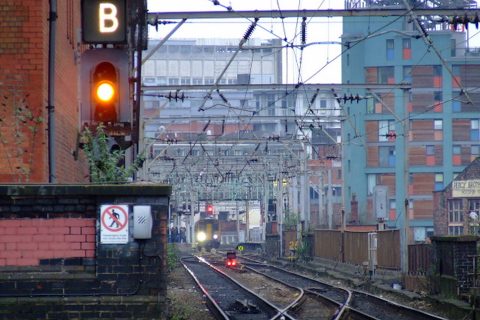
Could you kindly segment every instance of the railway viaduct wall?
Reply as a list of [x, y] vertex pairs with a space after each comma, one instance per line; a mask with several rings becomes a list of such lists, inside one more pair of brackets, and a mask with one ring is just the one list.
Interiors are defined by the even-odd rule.
[[[143, 319], [162, 318], [166, 293], [166, 260], [168, 201], [171, 190], [168, 186], [131, 184], [133, 185], [0, 185], [0, 319]], [[133, 222], [132, 208], [136, 205], [145, 205], [150, 208], [153, 223], [151, 239], [134, 239], [132, 234]], [[116, 220], [111, 214], [106, 213], [111, 206], [125, 209], [126, 213]], [[121, 229], [122, 238], [118, 242], [116, 231]]]

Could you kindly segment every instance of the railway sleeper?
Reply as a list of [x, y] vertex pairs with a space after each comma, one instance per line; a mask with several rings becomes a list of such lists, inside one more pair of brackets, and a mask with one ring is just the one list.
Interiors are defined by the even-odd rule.
[[232, 305], [231, 308], [234, 311], [242, 313], [251, 314], [255, 314], [260, 313], [260, 311], [256, 305], [246, 299], [242, 300], [237, 299]]

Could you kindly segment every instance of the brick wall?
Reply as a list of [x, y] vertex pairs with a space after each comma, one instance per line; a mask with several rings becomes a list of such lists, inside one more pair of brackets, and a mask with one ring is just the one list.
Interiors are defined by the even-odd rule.
[[434, 234], [438, 236], [448, 235], [448, 212], [446, 208], [447, 204], [445, 199], [451, 194], [451, 187], [449, 189], [443, 192], [433, 192], [433, 214]]
[[56, 218], [52, 219], [4, 219], [0, 220], [0, 266], [29, 266], [40, 265], [50, 259], [59, 258], [71, 258], [75, 257], [86, 258], [92, 258], [95, 256], [96, 234], [94, 219], [71, 218]]
[[[472, 256], [476, 255], [477, 249], [477, 243], [479, 238], [474, 236], [461, 236], [453, 237], [432, 237], [433, 255], [433, 280], [431, 283], [435, 293], [440, 293], [448, 296], [468, 293], [473, 284], [473, 280], [471, 275], [473, 271], [473, 263]], [[451, 285], [442, 287], [442, 282], [454, 283], [454, 287]]]
[[[100, 318], [117, 319], [146, 319], [159, 318], [163, 312], [166, 293], [166, 257], [168, 202], [170, 188], [166, 186], [123, 185], [0, 185], [0, 319], [50, 319], [55, 318], [96, 319]], [[130, 232], [127, 244], [113, 244], [100, 241], [100, 208], [106, 204], [120, 204], [128, 207], [130, 214], [134, 205], [150, 205], [153, 218], [152, 240], [133, 240], [131, 221], [127, 227]]]
[[[49, 0], [2, 0], [0, 4], [0, 75], [0, 133], [0, 182], [48, 182], [47, 113], [48, 95], [49, 9]], [[79, 125], [78, 104], [78, 57], [81, 47], [77, 38], [80, 24], [80, 1], [66, 0], [57, 2], [55, 73], [55, 95], [53, 103], [55, 110], [55, 144], [56, 176], [58, 182], [86, 182], [87, 170], [86, 163], [83, 158], [75, 159], [73, 153], [76, 148]], [[39, 120], [32, 122], [30, 116]]]
[[[436, 236], [448, 235], [448, 200], [452, 198], [452, 182], [450, 182], [443, 191], [433, 192], [434, 197], [433, 202], [433, 211], [434, 232]], [[478, 157], [473, 161], [460, 173], [456, 176], [454, 180], [469, 180], [480, 179], [480, 157]], [[464, 217], [464, 221], [468, 221], [467, 215], [470, 211], [469, 206], [469, 199], [478, 200], [478, 198], [463, 198]], [[469, 230], [467, 225], [465, 223], [464, 233], [468, 234]]]

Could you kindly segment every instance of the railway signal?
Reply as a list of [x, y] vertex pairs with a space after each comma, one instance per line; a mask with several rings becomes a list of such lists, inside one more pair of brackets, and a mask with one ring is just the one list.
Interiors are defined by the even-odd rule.
[[207, 215], [210, 216], [214, 214], [214, 208], [212, 204], [207, 204], [206, 209]]
[[119, 49], [100, 48], [88, 50], [81, 55], [81, 88], [82, 124], [96, 124], [103, 123], [107, 130], [119, 123], [131, 123], [132, 113], [129, 102], [128, 63], [128, 56], [125, 50]]

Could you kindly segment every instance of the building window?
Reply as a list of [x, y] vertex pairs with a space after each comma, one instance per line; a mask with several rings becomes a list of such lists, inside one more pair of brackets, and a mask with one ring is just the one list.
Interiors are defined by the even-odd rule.
[[461, 165], [462, 160], [461, 157], [461, 146], [459, 145], [454, 145], [452, 149], [452, 161], [453, 165]]
[[449, 226], [448, 229], [448, 234], [451, 235], [463, 235], [463, 226]]
[[152, 85], [156, 84], [156, 78], [152, 77], [145, 77], [143, 82], [144, 82], [145, 85]]
[[391, 136], [390, 134], [395, 132], [395, 121], [391, 120], [382, 120], [377, 123], [379, 123], [378, 128], [379, 135], [378, 136], [378, 141], [381, 142], [385, 142], [390, 141], [389, 138]]
[[367, 113], [375, 113], [375, 105], [376, 99], [367, 99]]
[[434, 190], [437, 191], [443, 190], [444, 186], [444, 178], [443, 173], [436, 173], [435, 176], [435, 183]]
[[395, 157], [395, 147], [393, 146], [388, 146], [382, 147], [383, 146], [379, 147], [379, 165], [382, 167], [394, 167], [396, 158]]
[[477, 157], [480, 155], [480, 145], [473, 145], [470, 147], [471, 151], [471, 155]]
[[[455, 99], [455, 100], [452, 101], [452, 111], [455, 112], [461, 112], [462, 108], [462, 104], [460, 100]], [[457, 92], [452, 93], [458, 97], [460, 94]]]
[[451, 47], [450, 45], [451, 51], [451, 56], [454, 57], [456, 56], [456, 41], [455, 39], [451, 39]]
[[394, 199], [390, 199], [389, 202], [389, 208], [392, 210], [396, 210], [396, 200]]
[[319, 198], [319, 195], [317, 191], [312, 187], [310, 187], [310, 198], [311, 200], [315, 200]]
[[437, 119], [433, 121], [434, 136], [434, 140], [435, 140], [439, 141], [443, 139], [443, 120], [441, 120]]
[[179, 83], [179, 79], [177, 78], [170, 78], [168, 79], [169, 81], [169, 85], [178, 85]]
[[327, 101], [323, 99], [321, 101], [320, 99], [319, 106], [321, 109], [326, 109], [327, 107]]
[[391, 61], [394, 60], [394, 40], [392, 39], [387, 39], [386, 42], [386, 57], [387, 61]]
[[463, 204], [462, 199], [449, 199], [448, 202], [448, 220], [449, 224], [463, 223]]
[[381, 84], [391, 84], [395, 83], [394, 71], [394, 67], [379, 67], [377, 68], [378, 76], [378, 83]]
[[469, 208], [469, 213], [472, 212], [476, 212], [477, 214], [477, 216], [480, 212], [480, 200], [476, 199], [470, 199], [468, 200]]
[[434, 145], [426, 145], [426, 155], [434, 155], [435, 153], [435, 149]]
[[410, 66], [404, 66], [403, 69], [403, 81], [410, 83], [412, 82], [412, 67]]
[[412, 56], [411, 47], [411, 39], [409, 38], [405, 38], [403, 39], [402, 40], [402, 58], [405, 60], [410, 60]]
[[372, 196], [374, 192], [374, 189], [376, 185], [376, 175], [374, 174], [368, 174], [367, 177], [367, 188], [368, 196]]
[[171, 53], [175, 53], [179, 52], [180, 47], [176, 45], [172, 45], [168, 46], [168, 52]]
[[275, 96], [273, 95], [267, 95], [267, 104], [268, 116], [274, 116], [275, 114]]
[[181, 84], [184, 85], [190, 85], [191, 81], [192, 80], [188, 77], [182, 77], [181, 80]]
[[471, 120], [471, 126], [470, 139], [473, 141], [478, 141], [479, 139], [479, 120]]

